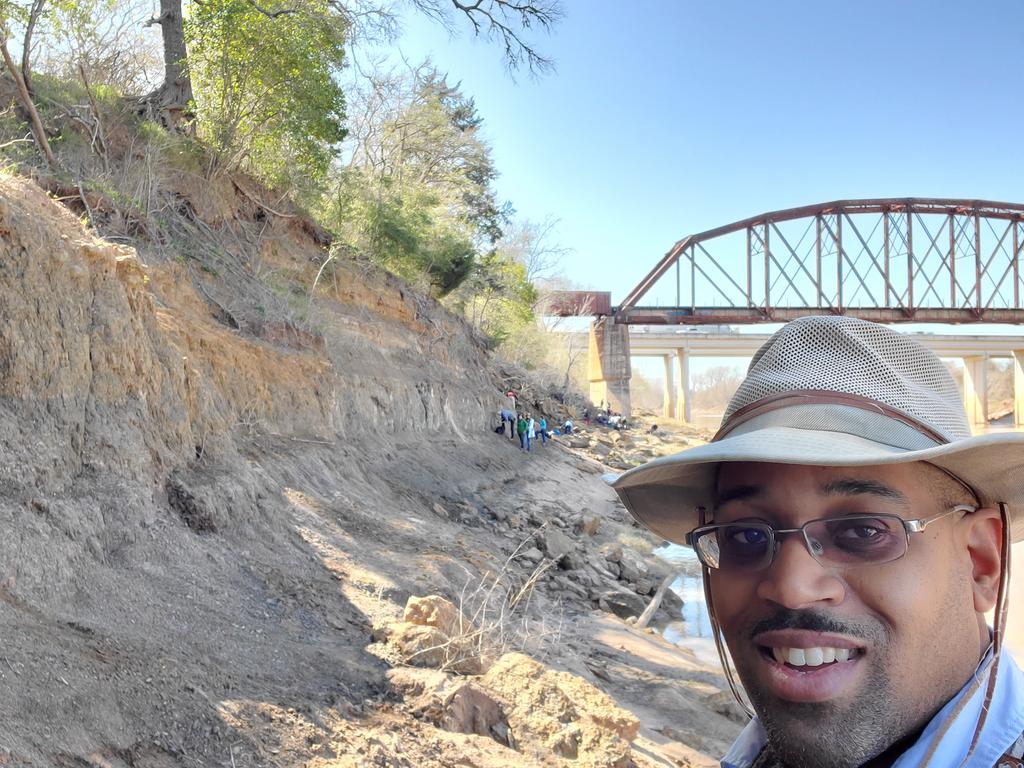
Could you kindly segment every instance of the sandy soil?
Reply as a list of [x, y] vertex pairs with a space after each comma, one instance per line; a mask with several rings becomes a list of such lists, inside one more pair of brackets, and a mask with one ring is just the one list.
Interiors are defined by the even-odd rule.
[[[600, 466], [554, 444], [525, 455], [489, 429], [506, 384], [489, 366], [485, 347], [462, 320], [370, 264], [338, 262], [312, 307], [306, 295], [324, 255], [296, 218], [273, 219], [239, 196], [230, 221], [252, 224], [264, 251], [250, 263], [199, 266], [166, 243], [154, 255], [165, 263], [143, 264], [132, 249], [99, 241], [70, 213], [27, 180], [0, 176], [0, 669], [0, 765], [125, 768], [253, 768], [257, 766], [460, 768], [708, 765], [740, 728], [717, 701], [722, 676], [659, 638], [632, 631], [598, 605], [645, 602], [654, 585], [644, 554], [626, 554], [630, 541], [650, 545], [600, 478]], [[430, 669], [463, 697], [423, 700], [395, 677], [423, 659], [400, 653], [384, 628], [400, 620], [410, 598], [439, 594], [468, 612], [478, 670]], [[252, 283], [255, 266], [287, 285], [316, 316], [315, 333], [271, 314], [266, 292]], [[505, 681], [505, 692], [486, 682], [486, 669], [519, 650], [538, 659]], [[524, 703], [553, 703], [535, 721]], [[660, 662], [630, 648], [658, 648]], [[477, 707], [494, 715], [483, 728]]]

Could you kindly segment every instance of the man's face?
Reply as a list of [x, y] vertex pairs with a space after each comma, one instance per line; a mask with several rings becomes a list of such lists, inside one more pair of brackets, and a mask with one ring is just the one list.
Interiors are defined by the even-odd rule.
[[[962, 537], [957, 536], [959, 513], [933, 523], [922, 533], [912, 534], [906, 556], [888, 563], [844, 568], [819, 564], [809, 553], [800, 534], [785, 536], [770, 568], [752, 572], [711, 571], [710, 583], [714, 607], [739, 675], [779, 757], [790, 766], [858, 766], [922, 727], [939, 708], [962, 687], [975, 669], [983, 647], [971, 584], [971, 560]], [[925, 464], [849, 468], [747, 463], [721, 464], [714, 522], [760, 520], [779, 528], [797, 528], [809, 520], [853, 514], [894, 514], [906, 519], [929, 517], [945, 510], [949, 477]]]

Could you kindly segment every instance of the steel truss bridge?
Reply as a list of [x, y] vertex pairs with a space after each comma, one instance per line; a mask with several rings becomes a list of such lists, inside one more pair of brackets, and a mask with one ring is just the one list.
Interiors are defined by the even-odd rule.
[[[611, 314], [616, 324], [714, 324], [780, 322], [810, 314], [850, 315], [879, 322], [1023, 323], [1021, 251], [1024, 246], [1024, 205], [989, 201], [929, 198], [843, 200], [767, 213], [680, 239]], [[667, 280], [675, 296], [674, 306], [645, 306], [640, 303], [657, 283], [663, 296]], [[573, 314], [570, 300], [558, 314]], [[590, 307], [601, 304], [590, 299]]]

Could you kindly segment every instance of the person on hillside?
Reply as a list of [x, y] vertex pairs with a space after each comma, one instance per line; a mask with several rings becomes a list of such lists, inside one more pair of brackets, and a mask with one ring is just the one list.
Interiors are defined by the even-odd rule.
[[538, 433], [541, 439], [542, 446], [546, 445], [546, 442], [548, 438], [546, 417], [542, 416], [539, 422]]
[[972, 435], [955, 382], [938, 358], [912, 338], [883, 326], [843, 316], [801, 318], [784, 326], [757, 352], [712, 441], [625, 472], [612, 483], [630, 513], [660, 536], [695, 548], [707, 585], [708, 609], [726, 676], [739, 702], [754, 715], [720, 764], [726, 768], [987, 768], [1022, 765], [1024, 742], [1024, 674], [1001, 645], [1009, 611], [1006, 600], [1011, 542], [1024, 540], [1024, 433]]
[[528, 433], [528, 423], [524, 415], [521, 414], [518, 419], [517, 424], [517, 434], [519, 435], [521, 451], [529, 451], [530, 449]]
[[515, 413], [507, 409], [502, 409], [500, 412], [503, 430], [507, 435], [510, 440], [514, 438], [515, 430]]
[[563, 425], [562, 430], [564, 434], [569, 435], [573, 433], [573, 423], [572, 419], [566, 419]]
[[528, 419], [527, 432], [529, 441], [533, 442], [536, 438], [536, 422], [532, 415], [528, 415]]
[[584, 408], [582, 415], [583, 420], [585, 424], [589, 425], [590, 421], [590, 412], [589, 408]]

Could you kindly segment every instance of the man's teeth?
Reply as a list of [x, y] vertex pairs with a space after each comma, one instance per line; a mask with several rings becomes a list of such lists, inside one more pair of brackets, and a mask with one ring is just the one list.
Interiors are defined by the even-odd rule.
[[815, 667], [835, 662], [843, 662], [848, 661], [852, 653], [850, 649], [825, 647], [803, 648], [772, 648], [772, 653], [776, 661], [780, 663], [787, 663], [792, 666], [804, 666]]

